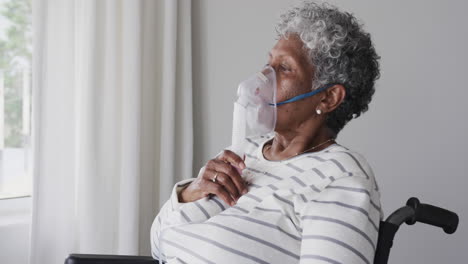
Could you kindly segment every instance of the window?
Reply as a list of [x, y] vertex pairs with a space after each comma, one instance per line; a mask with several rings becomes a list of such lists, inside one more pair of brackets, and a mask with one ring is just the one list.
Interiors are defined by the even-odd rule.
[[32, 21], [31, 0], [0, 0], [0, 199], [28, 196], [31, 195], [32, 182], [31, 171], [32, 162], [31, 135], [31, 94], [32, 44]]

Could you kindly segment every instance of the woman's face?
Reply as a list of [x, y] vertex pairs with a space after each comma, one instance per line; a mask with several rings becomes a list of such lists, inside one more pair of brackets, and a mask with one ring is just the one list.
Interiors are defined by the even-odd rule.
[[[276, 44], [269, 53], [269, 57], [268, 64], [275, 69], [277, 80], [277, 102], [283, 101], [304, 93], [310, 92], [312, 87], [314, 68], [310, 62], [306, 53], [303, 47], [303, 43], [297, 35], [290, 35], [287, 39], [283, 38], [279, 39]], [[302, 100], [278, 106], [277, 111], [278, 114], [277, 119], [276, 131], [293, 130], [301, 125], [305, 121], [309, 119], [314, 115], [316, 106], [318, 102], [318, 96], [313, 96]]]

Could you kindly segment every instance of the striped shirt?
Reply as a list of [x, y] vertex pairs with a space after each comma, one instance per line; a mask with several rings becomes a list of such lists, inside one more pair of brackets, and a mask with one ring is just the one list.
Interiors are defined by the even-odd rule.
[[321, 151], [303, 154], [283, 161], [267, 161], [262, 154], [263, 145], [273, 136], [269, 135], [248, 139], [245, 143], [247, 169], [242, 170], [242, 177], [250, 183], [247, 194], [241, 196], [235, 206], [229, 206], [216, 196], [188, 203], [178, 203], [177, 192], [193, 179], [183, 180], [174, 187], [171, 197], [163, 206], [153, 223], [151, 230], [151, 241], [152, 253], [155, 258], [161, 258], [169, 263], [318, 263], [372, 264], [376, 248], [379, 224], [383, 217], [383, 213], [380, 203], [380, 193], [371, 168], [363, 156], [340, 145], [334, 144]]

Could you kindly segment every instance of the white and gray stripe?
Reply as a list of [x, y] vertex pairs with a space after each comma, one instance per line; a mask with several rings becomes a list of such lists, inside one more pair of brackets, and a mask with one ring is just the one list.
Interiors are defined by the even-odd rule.
[[210, 244], [226, 251], [234, 254], [251, 260], [255, 262], [264, 264], [268, 264], [269, 263], [265, 261], [249, 254], [243, 252], [228, 246], [222, 244], [218, 242], [200, 235], [185, 231], [178, 228], [173, 228], [173, 230], [179, 233], [199, 240]]
[[218, 197], [214, 196], [187, 204], [179, 203], [177, 191], [175, 188], [170, 199], [163, 207], [153, 223], [151, 247], [153, 256], [158, 258], [160, 245], [162, 255], [169, 260], [179, 263], [298, 263], [310, 263], [355, 264], [370, 263], [374, 256], [378, 234], [378, 226], [383, 216], [377, 184], [369, 166], [361, 155], [338, 145], [330, 149], [296, 157], [283, 162], [273, 162], [265, 160], [261, 151], [263, 144], [272, 137], [246, 139], [245, 144], [247, 169], [242, 173], [245, 180], [249, 182], [249, 192], [233, 206], [228, 205]]
[[305, 235], [301, 238], [304, 240], [313, 239], [318, 240], [322, 240], [331, 242], [341, 246], [348, 249], [362, 259], [366, 264], [370, 264], [371, 262], [366, 258], [364, 254], [363, 254], [358, 250], [352, 246], [344, 242], [334, 238], [328, 236], [316, 235]]

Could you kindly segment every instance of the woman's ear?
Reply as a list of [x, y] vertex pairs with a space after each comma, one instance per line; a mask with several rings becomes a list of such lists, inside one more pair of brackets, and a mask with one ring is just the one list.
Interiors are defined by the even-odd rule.
[[324, 95], [321, 101], [321, 107], [322, 111], [326, 113], [331, 112], [337, 108], [344, 100], [346, 95], [346, 91], [344, 86], [340, 84], [336, 84], [329, 88], [324, 92]]

